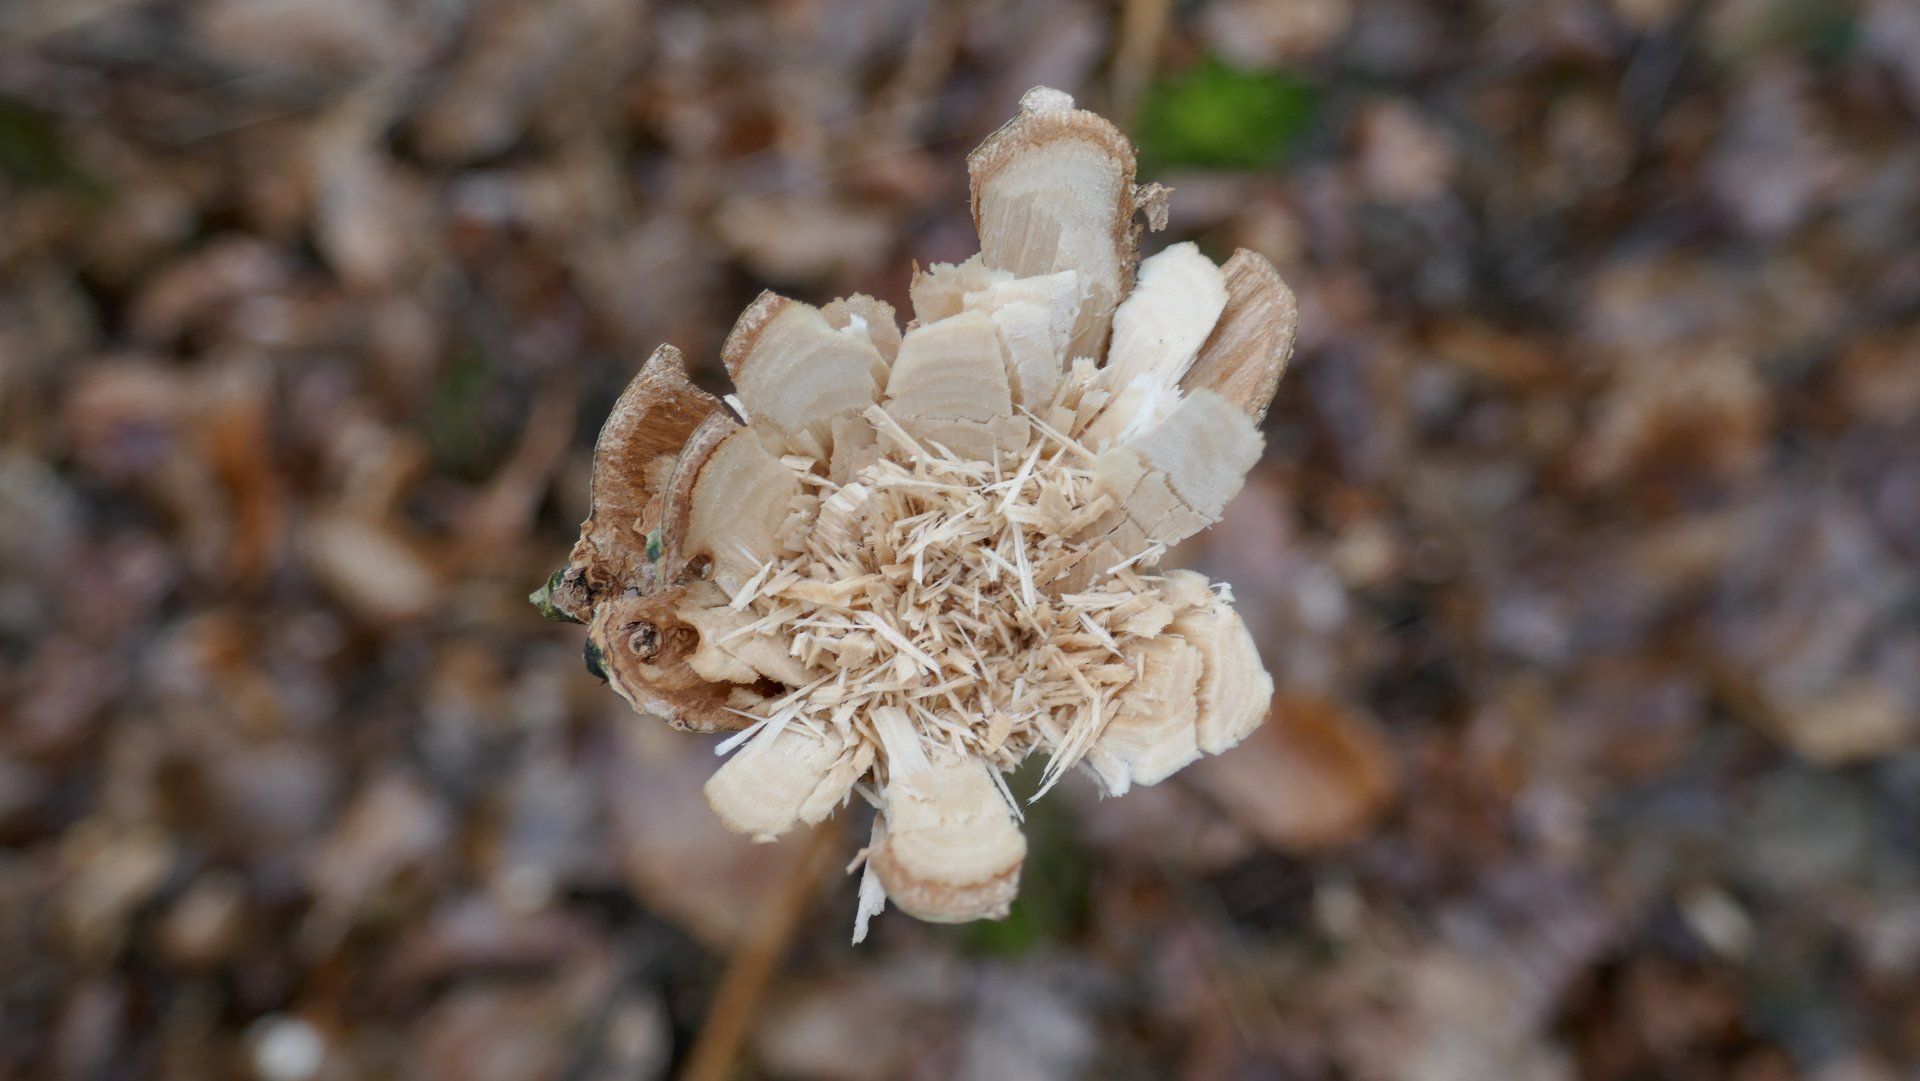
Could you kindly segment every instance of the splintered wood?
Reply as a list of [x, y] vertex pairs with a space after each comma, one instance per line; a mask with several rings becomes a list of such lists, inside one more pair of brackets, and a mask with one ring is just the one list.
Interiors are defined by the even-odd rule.
[[671, 350], [649, 362], [597, 447], [593, 508], [574, 559], [538, 597], [549, 612], [589, 622], [589, 662], [635, 707], [686, 729], [733, 731], [705, 795], [727, 827], [762, 840], [825, 818], [856, 794], [879, 809], [864, 863], [856, 941], [886, 899], [924, 920], [955, 921], [1005, 915], [1027, 851], [1004, 774], [1035, 752], [1047, 756], [1041, 795], [1079, 765], [1112, 795], [1159, 782], [1197, 759], [1235, 746], [1265, 718], [1273, 685], [1227, 591], [1192, 572], [1159, 570], [1166, 549], [1217, 520], [1263, 449], [1258, 427], [1293, 344], [1294, 300], [1266, 260], [1243, 250], [1221, 268], [1188, 243], [1139, 263], [1137, 213], [1164, 219], [1165, 191], [1135, 189], [1133, 149], [1113, 126], [1043, 88], [969, 160], [982, 253], [915, 272], [912, 320], [903, 332], [887, 304], [859, 295], [818, 308], [766, 293], [741, 316], [722, 354], [738, 391], [722, 404], [691, 385]]

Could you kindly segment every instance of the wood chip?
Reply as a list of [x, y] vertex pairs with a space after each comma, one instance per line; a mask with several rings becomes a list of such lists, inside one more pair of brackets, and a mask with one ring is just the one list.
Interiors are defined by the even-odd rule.
[[1257, 424], [1264, 418], [1293, 351], [1299, 318], [1297, 300], [1265, 256], [1239, 248], [1223, 267], [1228, 299], [1221, 316], [1182, 384], [1187, 390], [1204, 389], [1215, 391], [1246, 413]]
[[911, 915], [932, 922], [961, 922], [983, 918], [1002, 919], [1018, 890], [1019, 875], [1027, 845], [984, 762], [969, 759], [938, 764], [894, 779], [885, 792], [887, 835], [871, 855], [872, 866], [893, 902]]
[[728, 828], [762, 842], [771, 841], [797, 825], [821, 822], [848, 796], [854, 783], [871, 764], [871, 749], [852, 747], [837, 733], [814, 734], [789, 726], [764, 743], [752, 743], [728, 759], [703, 787], [707, 801]]
[[889, 368], [869, 333], [850, 334], [835, 328], [819, 309], [765, 292], [739, 318], [723, 349], [722, 358], [749, 413], [784, 435], [788, 447], [822, 456], [829, 447], [834, 418], [858, 413], [873, 403]]
[[677, 551], [683, 563], [702, 557], [711, 559], [711, 577], [731, 596], [778, 553], [778, 537], [801, 488], [792, 472], [773, 458], [754, 429], [744, 428], [731, 432], [698, 464], [688, 498], [686, 526]]
[[1120, 694], [1114, 716], [1106, 725], [1097, 742], [1098, 754], [1089, 756], [1089, 762], [1112, 795], [1124, 794], [1133, 784], [1150, 785], [1158, 783], [1200, 757], [1196, 736], [1198, 686], [1201, 672], [1200, 652], [1179, 638], [1158, 637], [1139, 644], [1130, 658], [1139, 665], [1139, 677]]
[[1135, 156], [1131, 144], [1111, 123], [1093, 114], [1072, 108], [1072, 98], [1041, 87], [1025, 95], [1020, 114], [987, 139], [968, 159], [974, 220], [980, 235], [984, 265], [1025, 277], [1072, 269], [1081, 278], [1084, 302], [1076, 320], [1069, 356], [1098, 357], [1103, 350], [1114, 308], [1132, 284], [1139, 229], [1133, 224]]

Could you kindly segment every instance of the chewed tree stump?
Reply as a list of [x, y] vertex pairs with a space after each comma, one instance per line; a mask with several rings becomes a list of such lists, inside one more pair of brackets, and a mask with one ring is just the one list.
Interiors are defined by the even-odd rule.
[[1135, 151], [1113, 125], [1043, 87], [968, 159], [979, 255], [915, 273], [905, 332], [890, 305], [860, 294], [817, 307], [765, 293], [740, 317], [722, 353], [737, 393], [722, 401], [694, 386], [676, 349], [657, 349], [616, 405], [596, 444], [590, 513], [568, 563], [535, 598], [550, 614], [589, 625], [588, 663], [639, 711], [691, 732], [733, 731], [705, 796], [727, 827], [763, 840], [827, 817], [857, 794], [879, 809], [863, 875], [857, 940], [887, 899], [920, 919], [949, 922], [1002, 917], [1016, 894], [1026, 846], [1003, 774], [1037, 751], [1050, 758], [1040, 792], [1080, 764], [1112, 795], [1159, 782], [1200, 757], [1230, 749], [1264, 720], [1274, 687], [1227, 590], [1194, 573], [1157, 568], [1165, 550], [1216, 521], [1263, 450], [1258, 427], [1293, 347], [1295, 300], [1267, 260], [1243, 249], [1220, 267], [1187, 243], [1139, 261], [1140, 220], [1164, 222], [1166, 191], [1135, 185]]

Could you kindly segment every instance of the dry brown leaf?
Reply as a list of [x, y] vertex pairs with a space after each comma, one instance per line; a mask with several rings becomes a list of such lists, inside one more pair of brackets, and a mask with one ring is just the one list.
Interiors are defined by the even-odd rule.
[[1196, 767], [1196, 777], [1240, 825], [1270, 845], [1290, 851], [1313, 851], [1349, 843], [1363, 837], [1387, 804], [1394, 787], [1394, 764], [1389, 750], [1371, 721], [1348, 709], [1320, 699], [1283, 696], [1274, 703], [1268, 722], [1253, 731], [1234, 753], [1210, 758]]

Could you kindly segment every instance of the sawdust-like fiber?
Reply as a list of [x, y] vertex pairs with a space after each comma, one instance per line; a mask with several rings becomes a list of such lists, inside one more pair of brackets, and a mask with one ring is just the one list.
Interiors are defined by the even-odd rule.
[[1157, 550], [1117, 567], [1089, 567], [1099, 525], [1113, 510], [1113, 497], [1098, 490], [1090, 451], [1054, 426], [1027, 415], [1029, 438], [1024, 451], [992, 462], [968, 461], [917, 440], [877, 405], [868, 414], [882, 440], [884, 456], [838, 483], [806, 456], [784, 458], [808, 490], [782, 536], [790, 554], [768, 563], [731, 598], [748, 619], [733, 635], [770, 636], [818, 677], [756, 711], [743, 741], [770, 740], [791, 726], [842, 736], [847, 755], [872, 747], [877, 782], [945, 755], [975, 755], [1003, 771], [1037, 750], [1052, 756], [1041, 792], [1092, 749], [1124, 688], [1138, 676], [1127, 647], [1157, 634], [1190, 602], [1169, 597], [1163, 579], [1142, 569]]

